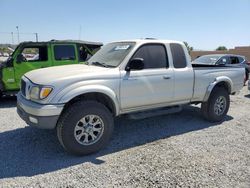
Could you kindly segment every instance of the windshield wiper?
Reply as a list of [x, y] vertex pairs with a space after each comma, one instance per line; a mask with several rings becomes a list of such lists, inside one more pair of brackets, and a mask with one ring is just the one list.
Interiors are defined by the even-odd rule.
[[92, 63], [88, 63], [88, 65], [92, 65], [90, 64], [104, 67], [114, 67], [114, 66], [103, 63], [99, 62], [90, 62]]
[[92, 62], [91, 64], [99, 66], [108, 67], [105, 63], [97, 62]]

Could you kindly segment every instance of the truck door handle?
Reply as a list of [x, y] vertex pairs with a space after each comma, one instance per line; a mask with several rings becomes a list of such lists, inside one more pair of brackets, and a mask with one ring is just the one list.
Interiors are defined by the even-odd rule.
[[125, 78], [122, 80], [131, 81], [136, 81], [138, 79], [136, 78]]
[[164, 77], [162, 78], [167, 80], [172, 78], [169, 76], [162, 76]]

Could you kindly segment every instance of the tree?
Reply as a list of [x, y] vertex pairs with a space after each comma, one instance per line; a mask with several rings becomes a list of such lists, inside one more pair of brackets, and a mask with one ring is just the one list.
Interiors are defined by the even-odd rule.
[[226, 50], [228, 49], [224, 46], [219, 46], [220, 47], [216, 48], [217, 51], [221, 51]]
[[190, 45], [186, 42], [184, 42], [184, 43], [188, 50], [189, 53], [189, 55], [192, 50], [193, 52], [193, 47], [189, 46]]

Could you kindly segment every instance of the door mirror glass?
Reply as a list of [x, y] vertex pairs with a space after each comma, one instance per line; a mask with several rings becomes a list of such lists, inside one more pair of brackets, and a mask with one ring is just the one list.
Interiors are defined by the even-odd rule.
[[141, 58], [135, 58], [130, 61], [125, 69], [127, 71], [136, 70], [140, 70], [144, 69], [144, 60]]

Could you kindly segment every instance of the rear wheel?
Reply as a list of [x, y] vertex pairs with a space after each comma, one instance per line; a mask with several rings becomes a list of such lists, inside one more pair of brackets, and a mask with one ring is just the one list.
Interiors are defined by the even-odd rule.
[[244, 85], [246, 85], [246, 83], [249, 79], [249, 72], [246, 68], [245, 75]]
[[223, 88], [218, 87], [214, 88], [207, 102], [203, 103], [202, 102], [201, 108], [202, 116], [203, 114], [204, 118], [211, 122], [215, 122], [222, 121], [226, 115], [229, 109], [230, 104], [230, 100], [228, 91], [224, 88]]
[[112, 134], [113, 128], [113, 118], [111, 113], [103, 104], [93, 101], [82, 101], [75, 103], [66, 110], [62, 115], [57, 125], [57, 135], [59, 140], [61, 144], [65, 149], [67, 151], [73, 154], [80, 155], [84, 155], [99, 151], [102, 148], [106, 145]]

